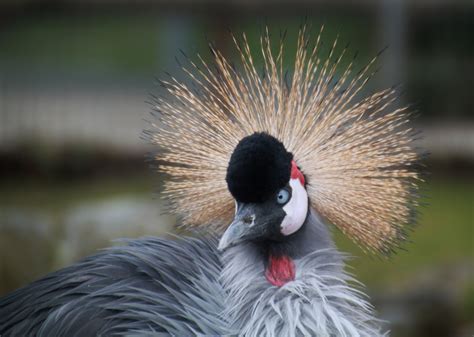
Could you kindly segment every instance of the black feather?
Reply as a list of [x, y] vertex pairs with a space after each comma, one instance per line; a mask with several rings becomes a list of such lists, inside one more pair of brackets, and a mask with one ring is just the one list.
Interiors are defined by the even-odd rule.
[[292, 154], [286, 150], [283, 144], [278, 140], [272, 136], [266, 133], [255, 133], [242, 139], [235, 148], [228, 165], [226, 179], [229, 191], [237, 201], [247, 203], [258, 203], [266, 200], [287, 184], [290, 179]]

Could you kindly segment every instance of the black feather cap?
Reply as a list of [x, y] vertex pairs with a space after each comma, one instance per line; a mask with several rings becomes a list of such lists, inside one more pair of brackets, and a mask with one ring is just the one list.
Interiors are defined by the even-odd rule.
[[287, 184], [290, 179], [291, 169], [291, 162], [293, 158], [293, 154], [287, 151], [283, 144], [278, 140], [269, 134], [261, 132], [257, 132], [249, 136], [244, 137], [235, 148], [231, 156], [227, 170], [226, 179], [230, 193], [237, 201], [245, 203], [258, 203], [266, 200], [276, 193]]

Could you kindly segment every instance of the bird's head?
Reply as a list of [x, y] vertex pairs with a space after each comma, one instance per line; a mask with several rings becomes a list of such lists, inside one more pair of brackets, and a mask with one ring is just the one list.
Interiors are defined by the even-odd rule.
[[[180, 227], [225, 230], [220, 243], [222, 249], [244, 242], [266, 240], [268, 251], [285, 251], [290, 255], [299, 256], [299, 244], [314, 227], [311, 220], [317, 218], [336, 227], [367, 251], [388, 254], [396, 250], [407, 237], [408, 229], [412, 227], [417, 206], [418, 166], [419, 154], [413, 145], [416, 133], [410, 126], [410, 109], [396, 107], [398, 93], [394, 87], [364, 96], [365, 86], [376, 71], [377, 56], [359, 71], [352, 61], [345, 62], [346, 48], [339, 54], [330, 52], [328, 58], [323, 54], [321, 33], [314, 39], [305, 25], [299, 32], [294, 66], [289, 70], [294, 74], [287, 78], [285, 74], [283, 38], [276, 49], [268, 31], [260, 38], [264, 66], [263, 77], [255, 66], [252, 49], [243, 33], [242, 39], [232, 36], [240, 61], [236, 64], [225, 58], [221, 52], [212, 48], [214, 60], [209, 64], [199, 57], [203, 64], [192, 61], [183, 69], [189, 77], [189, 85], [173, 77], [160, 83], [168, 94], [156, 98], [154, 109], [159, 117], [149, 134], [160, 149], [157, 158], [159, 171], [168, 177], [164, 184], [164, 194], [170, 203], [170, 210], [181, 216]], [[330, 50], [338, 50], [336, 39]]]
[[308, 196], [305, 186], [305, 177], [297, 166], [292, 155], [279, 140], [266, 133], [255, 133], [242, 139], [235, 148], [231, 156], [227, 170], [226, 179], [229, 190], [235, 200], [235, 216], [220, 240], [219, 247], [222, 250], [239, 243], [250, 241], [270, 241], [281, 242], [299, 230], [303, 225], [308, 214]]

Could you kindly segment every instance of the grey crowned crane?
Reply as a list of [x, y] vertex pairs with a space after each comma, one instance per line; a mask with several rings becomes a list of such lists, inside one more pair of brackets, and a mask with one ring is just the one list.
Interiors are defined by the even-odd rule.
[[344, 269], [344, 255], [337, 250], [326, 223], [331, 223], [369, 252], [388, 254], [398, 247], [413, 220], [418, 176], [415, 167], [418, 156], [412, 145], [413, 131], [406, 125], [410, 115], [405, 109], [392, 107], [398, 96], [393, 88], [357, 98], [372, 74], [376, 57], [360, 70], [354, 70], [353, 62], [342, 63], [346, 49], [336, 56], [337, 39], [325, 57], [321, 58], [321, 31], [315, 39], [303, 27], [299, 34], [294, 68], [287, 78], [283, 69], [283, 45], [281, 41], [273, 52], [267, 29], [260, 42], [265, 74], [258, 73], [246, 36], [232, 37], [240, 57], [240, 65], [234, 66], [217, 50], [211, 47], [214, 58], [212, 66], [199, 58], [183, 67], [190, 82], [183, 83], [172, 77], [162, 83], [168, 94], [156, 98], [154, 109], [158, 118], [148, 136], [160, 149], [156, 156], [159, 171], [167, 176], [163, 193], [170, 203], [170, 211], [180, 215], [180, 225], [195, 232], [194, 236], [171, 239], [147, 238], [127, 241], [126, 245], [110, 248], [32, 283], [0, 299], [0, 336], [155, 336], [231, 335], [254, 336], [381, 336], [385, 334], [367, 299]]

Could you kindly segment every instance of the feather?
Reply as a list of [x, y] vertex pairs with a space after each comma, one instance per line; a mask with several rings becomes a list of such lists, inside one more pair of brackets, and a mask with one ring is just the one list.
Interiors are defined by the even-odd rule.
[[300, 30], [293, 72], [286, 82], [283, 67], [284, 46], [281, 40], [274, 53], [268, 28], [261, 38], [261, 53], [264, 64], [264, 76], [259, 75], [246, 35], [232, 37], [240, 58], [240, 71], [219, 51], [211, 47], [214, 58], [212, 65], [207, 63], [200, 57], [183, 68], [191, 84], [183, 83], [173, 77], [163, 83], [168, 95], [156, 99], [154, 108], [161, 119], [152, 125], [151, 140], [161, 149], [156, 156], [159, 172], [166, 174], [168, 178], [164, 185], [164, 195], [170, 202], [170, 211], [181, 216], [183, 226], [187, 228], [210, 226], [219, 230], [229, 223], [234, 211], [234, 201], [227, 188], [225, 178], [230, 156], [241, 139], [256, 132], [266, 132], [281, 141], [294, 158], [307, 180], [307, 189], [312, 208], [366, 250], [389, 253], [406, 238], [406, 229], [413, 223], [413, 210], [417, 205], [416, 193], [419, 176], [415, 169], [419, 157], [412, 145], [414, 133], [408, 125], [410, 114], [407, 108], [394, 108], [397, 97], [395, 88], [386, 89], [359, 99], [366, 84], [375, 72], [376, 56], [357, 73], [353, 60], [343, 67], [343, 60], [347, 52], [347, 47], [337, 55], [338, 38], [334, 41], [327, 56], [321, 56], [322, 29], [313, 42], [305, 26]]
[[0, 299], [0, 336], [122, 336], [139, 335], [168, 336], [223, 335], [228, 334], [227, 323], [220, 314], [224, 310], [225, 292], [219, 281], [219, 276], [222, 267], [216, 247], [217, 240], [211, 235], [199, 238], [182, 238], [175, 240], [148, 238], [127, 241], [128, 245], [110, 248], [73, 265], [50, 274]]
[[368, 303], [365, 295], [355, 287], [356, 281], [344, 271], [344, 256], [335, 249], [329, 235], [327, 228], [315, 214], [310, 214], [305, 227], [306, 232], [299, 243], [312, 251], [295, 260], [297, 274], [295, 280], [279, 287], [269, 285], [262, 272], [263, 265], [258, 247], [250, 243], [243, 247], [237, 247], [224, 254], [224, 267], [221, 278], [222, 283], [228, 294], [225, 317], [232, 329], [247, 337], [260, 336], [286, 336], [290, 337], [305, 336], [338, 337], [342, 336], [353, 337], [374, 337], [385, 336], [380, 327], [383, 322], [375, 318], [372, 306]]

